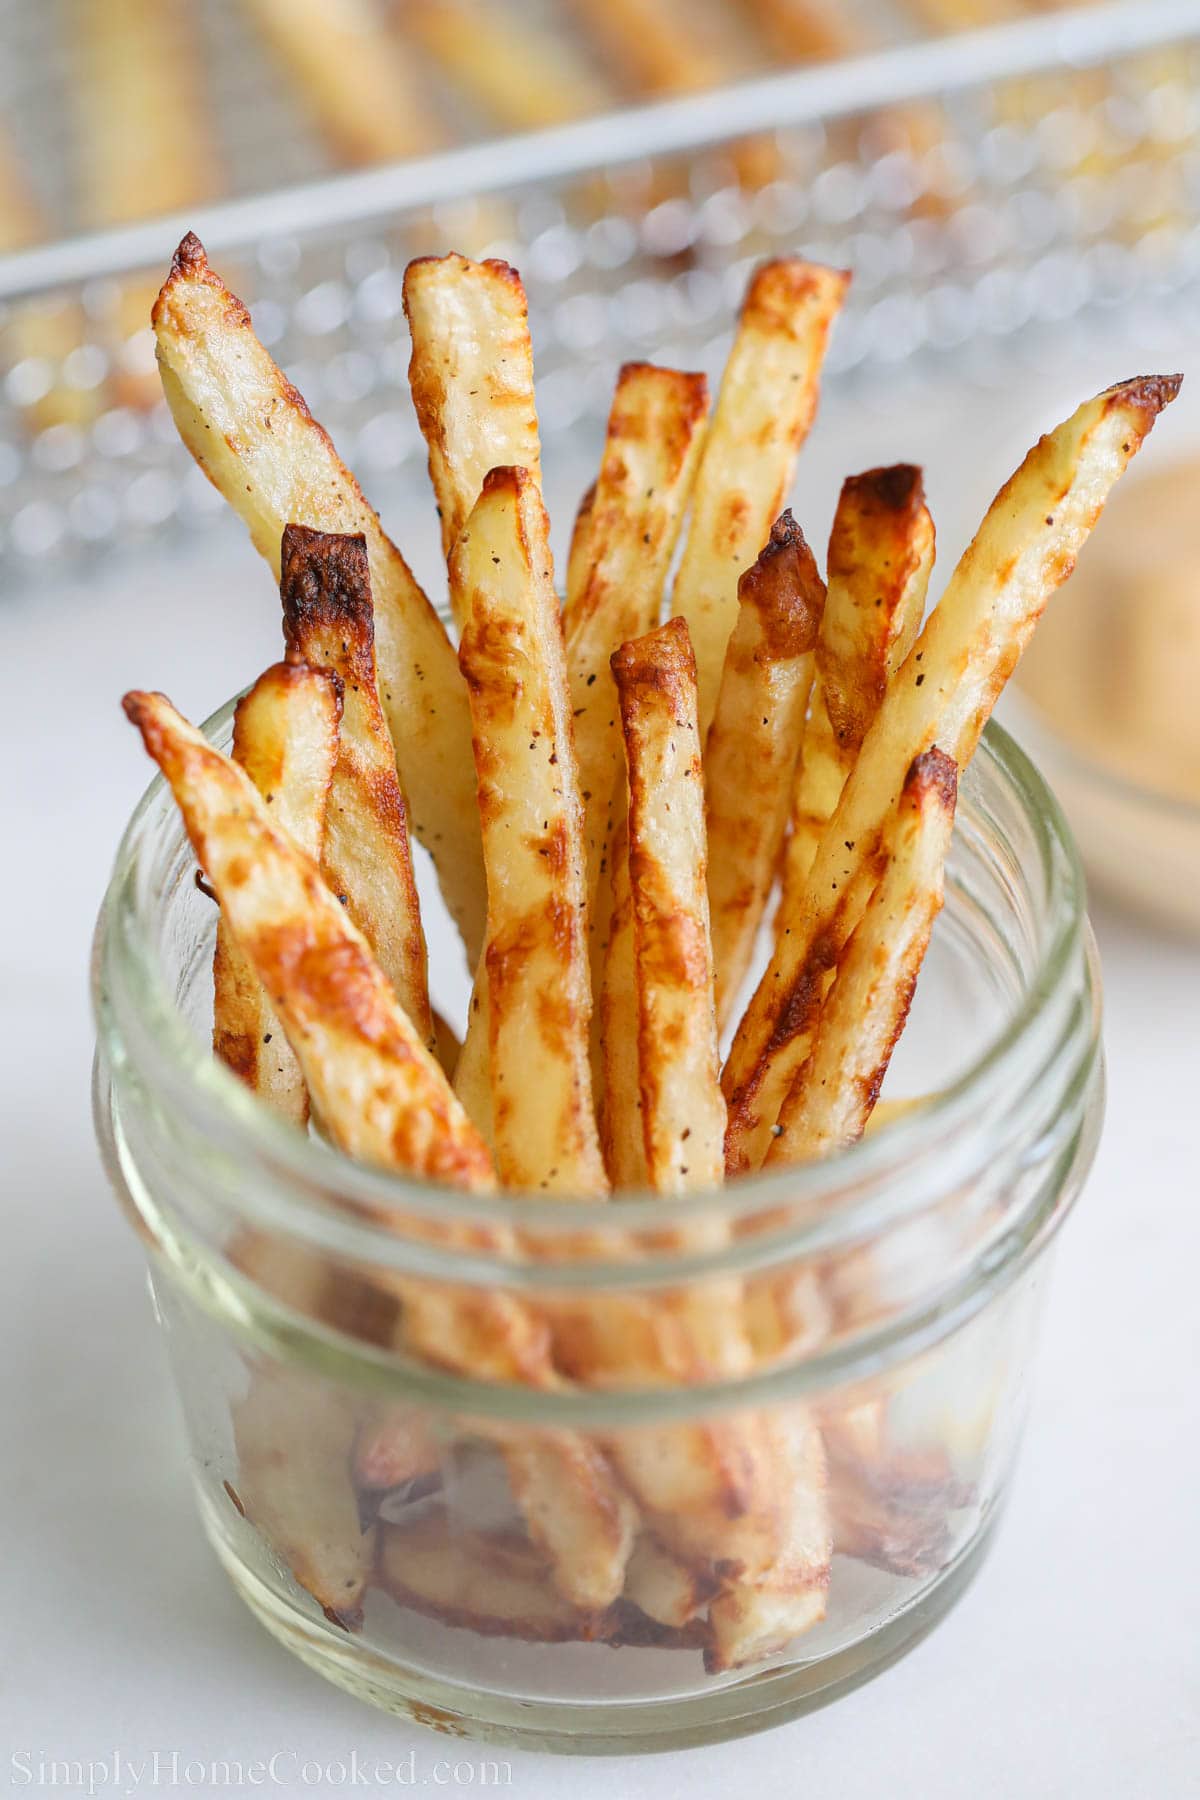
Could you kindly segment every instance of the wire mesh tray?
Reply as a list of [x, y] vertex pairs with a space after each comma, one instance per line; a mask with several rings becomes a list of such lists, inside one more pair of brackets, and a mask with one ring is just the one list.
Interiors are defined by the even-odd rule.
[[423, 479], [423, 455], [407, 392], [401, 276], [410, 255], [452, 247], [505, 256], [521, 268], [530, 292], [543, 436], [555, 450], [597, 440], [618, 364], [633, 356], [717, 369], [751, 262], [794, 249], [854, 270], [853, 297], [833, 342], [829, 377], [849, 382], [883, 365], [948, 360], [962, 380], [1000, 380], [1014, 347], [1030, 329], [1084, 314], [1127, 314], [1135, 301], [1186, 309], [1200, 273], [1200, 2], [1146, 0], [1038, 19], [932, 44], [910, 46], [386, 167], [377, 167], [37, 247], [0, 260], [0, 560], [23, 570], [184, 525], [209, 527], [217, 498], [187, 461], [156, 391], [146, 312], [155, 281], [185, 226], [193, 224], [254, 313], [256, 325], [376, 498], [393, 498]]

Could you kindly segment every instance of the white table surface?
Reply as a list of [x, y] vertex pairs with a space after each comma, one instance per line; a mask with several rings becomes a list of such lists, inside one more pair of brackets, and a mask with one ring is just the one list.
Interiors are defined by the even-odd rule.
[[[0, 1616], [0, 1788], [51, 1782], [54, 1760], [103, 1763], [111, 1791], [138, 1791], [130, 1767], [159, 1752], [159, 1785], [188, 1783], [187, 1762], [278, 1760], [265, 1792], [312, 1793], [303, 1762], [397, 1763], [421, 1785], [482, 1785], [484, 1759], [508, 1763], [510, 1791], [525, 1796], [817, 1795], [1025, 1800], [1036, 1795], [1171, 1799], [1200, 1791], [1197, 1336], [1200, 948], [1166, 940], [1096, 904], [1106, 978], [1110, 1097], [1107, 1129], [1090, 1186], [1061, 1241], [1028, 1437], [1012, 1504], [991, 1560], [954, 1614], [897, 1668], [831, 1708], [751, 1741], [654, 1758], [580, 1762], [459, 1745], [367, 1710], [295, 1663], [242, 1610], [201, 1536], [184, 1471], [182, 1436], [146, 1295], [141, 1253], [110, 1200], [93, 1146], [87, 1105], [92, 1032], [84, 980], [88, 937], [118, 832], [149, 771], [116, 701], [127, 685], [161, 686], [197, 719], [279, 652], [268, 581], [242, 542], [218, 530], [204, 562], [108, 567], [25, 592], [9, 570], [0, 580], [3, 749], [0, 986], [3, 996], [4, 1230], [0, 1293], [7, 1371], [0, 1397], [0, 1532], [6, 1570]], [[991, 423], [992, 490], [1006, 469], [996, 441], [1029, 442], [1029, 399], [1022, 433]], [[113, 1753], [127, 1764], [113, 1787]]]

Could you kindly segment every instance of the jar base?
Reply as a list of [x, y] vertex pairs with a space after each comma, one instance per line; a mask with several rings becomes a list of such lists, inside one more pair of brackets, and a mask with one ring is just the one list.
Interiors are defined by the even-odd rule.
[[833, 1655], [807, 1664], [773, 1669], [712, 1691], [657, 1700], [586, 1703], [507, 1697], [456, 1684], [384, 1657], [337, 1629], [305, 1616], [243, 1563], [213, 1519], [205, 1518], [208, 1535], [237, 1592], [267, 1631], [308, 1667], [367, 1704], [442, 1733], [493, 1745], [560, 1754], [623, 1755], [693, 1748], [766, 1730], [824, 1706], [880, 1674], [918, 1644], [950, 1610], [972, 1582], [990, 1548], [999, 1518], [995, 1512], [956, 1559], [884, 1624]]

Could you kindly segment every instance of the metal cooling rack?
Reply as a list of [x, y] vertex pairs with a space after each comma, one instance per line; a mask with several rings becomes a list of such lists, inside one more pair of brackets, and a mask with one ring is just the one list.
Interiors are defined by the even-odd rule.
[[[0, 260], [0, 565], [24, 570], [181, 526], [208, 526], [217, 498], [189, 464], [162, 405], [113, 403], [113, 374], [146, 370], [149, 334], [113, 341], [115, 299], [141, 269], [164, 270], [174, 243], [189, 224], [252, 307], [257, 327], [374, 495], [424, 483], [423, 455], [407, 393], [401, 274], [410, 255], [451, 246], [506, 256], [520, 267], [531, 295], [543, 432], [549, 448], [598, 433], [618, 363], [633, 355], [716, 369], [752, 262], [791, 249], [854, 269], [853, 299], [833, 341], [830, 377], [851, 384], [883, 366], [952, 360], [967, 381], [1001, 380], [1014, 347], [1035, 329], [1068, 319], [1127, 317], [1145, 301], [1191, 316], [1200, 282], [1200, 0], [1129, 0], [924, 45], [913, 45], [406, 163], [240, 197], [175, 218], [62, 240]], [[34, 354], [3, 362], [21, 319], [70, 310], [79, 334], [60, 360]], [[75, 418], [39, 424], [39, 407], [59, 383], [85, 396]], [[766, 178], [751, 185], [740, 149], [750, 138], [769, 146]]]

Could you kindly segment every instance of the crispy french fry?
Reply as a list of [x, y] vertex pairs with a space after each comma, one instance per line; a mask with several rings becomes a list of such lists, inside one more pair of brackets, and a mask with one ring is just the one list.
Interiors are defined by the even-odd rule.
[[413, 343], [409, 377], [415, 411], [428, 446], [430, 474], [440, 514], [444, 554], [449, 559], [490, 470], [500, 467], [523, 467], [540, 488], [540, 452], [525, 290], [516, 270], [498, 259], [479, 263], [453, 255], [419, 258], [408, 265], [404, 282], [404, 301]]
[[602, 1076], [600, 1122], [603, 1157], [615, 1193], [638, 1192], [648, 1186], [640, 1086], [638, 1043], [639, 1012], [633, 930], [633, 905], [630, 884], [627, 821], [622, 817], [611, 847], [610, 907], [605, 936], [602, 983], [598, 1010]]
[[815, 1160], [832, 1154], [861, 1137], [878, 1097], [894, 1049], [905, 1024], [932, 927], [942, 906], [944, 867], [954, 820], [958, 774], [954, 761], [935, 748], [919, 755], [909, 772], [886, 836], [888, 855], [884, 875], [847, 944], [815, 1028], [812, 1051], [784, 1100], [767, 1160], [768, 1164]]
[[184, 444], [244, 522], [258, 551], [278, 575], [282, 531], [289, 522], [365, 536], [370, 563], [380, 697], [398, 753], [400, 778], [416, 836], [432, 854], [445, 897], [473, 962], [481, 948], [486, 899], [472, 769], [468, 701], [444, 628], [322, 428], [253, 334], [249, 313], [210, 268], [200, 242], [191, 234], [181, 243], [153, 312], [164, 392]]
[[627, 757], [629, 794], [628, 855], [632, 903], [640, 1109], [648, 1181], [656, 1192], [674, 1194], [719, 1186], [723, 1177], [724, 1104], [720, 1088], [707, 889], [703, 775], [696, 712], [696, 670], [687, 628], [682, 619], [675, 619], [625, 645], [612, 656]]
[[338, 158], [353, 165], [404, 158], [438, 147], [445, 141], [445, 130], [427, 101], [419, 71], [413, 66], [401, 37], [391, 31], [376, 0], [246, 0], [247, 10], [309, 106], [320, 129]]
[[[957, 771], [953, 761], [935, 748], [915, 760], [885, 834], [883, 873], [857, 927], [848, 940], [815, 1028], [812, 1051], [785, 1099], [766, 1161], [768, 1166], [824, 1158], [856, 1141], [868, 1129], [895, 1045], [904, 1027], [932, 928], [942, 904], [944, 869], [957, 798]], [[837, 1282], [825, 1295], [814, 1294], [814, 1270], [808, 1265], [798, 1274], [756, 1284], [748, 1302], [748, 1325], [758, 1360], [767, 1361], [798, 1354], [812, 1327], [829, 1323], [829, 1307], [837, 1308]], [[871, 1283], [871, 1256], [865, 1250], [856, 1261], [858, 1282]]]
[[491, 123], [513, 130], [537, 129], [604, 111], [612, 102], [611, 91], [588, 66], [565, 36], [541, 29], [520, 5], [500, 9], [493, 0], [409, 0], [403, 11], [403, 28]]
[[[630, 810], [615, 845], [615, 909], [605, 986], [606, 1132], [614, 1173], [666, 1194], [709, 1189], [721, 1180], [723, 1130], [708, 937], [702, 782], [696, 730], [695, 669], [684, 622], [676, 619], [620, 649], [613, 658], [629, 762]], [[715, 1585], [762, 1572], [781, 1548], [786, 1520], [785, 1498], [776, 1493], [767, 1445], [757, 1420], [623, 1432], [613, 1438], [612, 1453], [659, 1541], [652, 1595], [667, 1574], [671, 1593], [690, 1592], [696, 1573]], [[557, 1348], [581, 1379], [694, 1380], [704, 1372], [733, 1375], [748, 1368], [750, 1353], [741, 1325], [739, 1286], [712, 1282], [700, 1296], [591, 1303], [586, 1317], [556, 1321]], [[643, 1569], [627, 1592], [657, 1618], [656, 1603], [636, 1591]], [[686, 1234], [694, 1248], [704, 1235]]]
[[229, 1497], [288, 1567], [298, 1584], [309, 1592], [331, 1622], [351, 1632], [361, 1626], [363, 1597], [375, 1556], [375, 1528], [363, 1530], [349, 1463], [358, 1421], [345, 1393], [296, 1369], [265, 1362], [251, 1366], [249, 1391], [231, 1410], [238, 1461], [237, 1488]]
[[709, 1615], [711, 1643], [706, 1653], [706, 1666], [713, 1672], [740, 1667], [779, 1652], [824, 1618], [833, 1547], [827, 1492], [827, 1467], [821, 1435], [811, 1417], [800, 1407], [774, 1413], [768, 1422], [776, 1477], [782, 1482], [786, 1503], [786, 1539], [774, 1561], [755, 1579], [738, 1580], [713, 1600]]
[[442, 1509], [427, 1509], [409, 1523], [382, 1526], [379, 1580], [396, 1601], [448, 1624], [489, 1636], [505, 1636], [537, 1642], [559, 1642], [608, 1636], [606, 1619], [576, 1609], [556, 1591], [545, 1560], [522, 1539], [458, 1528]]
[[666, 579], [697, 467], [707, 407], [705, 376], [634, 363], [621, 368], [609, 417], [600, 473], [587, 510], [584, 547], [572, 552], [563, 622], [580, 788], [585, 809], [589, 903], [594, 898], [612, 830], [611, 801], [620, 784], [622, 754], [610, 657], [620, 645], [651, 630], [658, 621]]
[[891, 680], [919, 633], [935, 551], [935, 529], [925, 501], [921, 471], [909, 464], [870, 471], [847, 480], [840, 495], [830, 539], [827, 571], [831, 600], [823, 620], [817, 655], [828, 716], [838, 743], [857, 752]]
[[[545, 512], [534, 476], [520, 468], [492, 470], [454, 550], [450, 572], [464, 622], [459, 656], [470, 693], [489, 900], [486, 954], [488, 1039], [496, 1162], [506, 1185], [581, 1195], [607, 1191], [592, 1105], [588, 1034], [591, 1007], [585, 924], [586, 895], [582, 826], [558, 602], [554, 587]], [[473, 1013], [467, 1039], [476, 1031], [482, 1013]]]
[[865, 733], [891, 678], [910, 650], [920, 628], [935, 549], [934, 525], [925, 504], [920, 470], [904, 464], [847, 479], [835, 515], [828, 556], [829, 591], [817, 651], [817, 674], [796, 782], [784, 867], [780, 920], [790, 920], [824, 828], [835, 809]]
[[993, 504], [916, 643], [890, 685], [816, 853], [801, 907], [783, 934], [735, 1039], [723, 1078], [730, 1109], [727, 1169], [757, 1167], [766, 1153], [782, 1102], [811, 1048], [811, 1029], [827, 979], [868, 900], [880, 837], [912, 762], [936, 743], [964, 769], [994, 705], [1051, 594], [1066, 578], [1113, 485], [1181, 384], [1179, 377], [1146, 377], [1120, 383], [1089, 402], [1034, 447]]
[[364, 538], [318, 531], [289, 524], [282, 535], [281, 590], [285, 639], [291, 652], [314, 666], [334, 671], [344, 686], [345, 701], [337, 758], [334, 767], [320, 858], [324, 876], [367, 941], [425, 1046], [434, 1047], [434, 1029], [428, 989], [427, 954], [408, 835], [407, 807], [400, 787], [392, 741], [378, 696], [374, 647], [374, 620], [368, 556]]
[[738, 575], [754, 560], [765, 541], [790, 483], [798, 451], [814, 420], [819, 392], [819, 374], [832, 321], [844, 301], [849, 275], [792, 257], [766, 263], [756, 271], [747, 293], [696, 480], [692, 515], [671, 604], [689, 623], [699, 674], [701, 732], [706, 735], [714, 710], [726, 648], [736, 615]]
[[[290, 661], [268, 669], [235, 708], [233, 756], [274, 811], [275, 821], [311, 859], [320, 858], [332, 774], [338, 755], [343, 688], [338, 674]], [[300, 1067], [266, 993], [223, 919], [218, 922], [214, 964], [214, 1054], [281, 1116], [302, 1126], [308, 1118], [308, 1095]]]
[[[211, 113], [197, 89], [198, 62], [191, 9], [172, 0], [112, 0], [99, 7], [90, 0], [70, 0], [69, 30], [79, 69], [72, 87], [83, 153], [78, 160], [82, 214], [92, 226], [118, 225], [171, 213], [215, 197], [221, 186], [218, 146], [211, 128]], [[122, 282], [106, 322], [112, 341], [114, 371], [110, 385], [120, 404], [150, 408], [159, 400], [149, 326], [156, 285], [147, 277]]]
[[218, 752], [159, 695], [135, 692], [125, 696], [125, 709], [173, 789], [198, 858], [217, 893], [230, 929], [272, 1000], [298, 1058], [318, 1112], [335, 1141], [351, 1156], [471, 1188], [490, 1187], [494, 1179], [488, 1155], [358, 931], [323, 881], [315, 864], [281, 832], [248, 776]]
[[[279, 831], [248, 777], [183, 720], [161, 695], [127, 694], [124, 707], [172, 787], [195, 852], [216, 890], [234, 934], [277, 1007], [326, 1130], [352, 1157], [477, 1190], [494, 1182], [490, 1157], [430, 1054], [426, 1051], [361, 935], [321, 879], [318, 868]], [[607, 1606], [619, 1595], [637, 1519], [598, 1448], [566, 1431], [525, 1435], [502, 1445], [512, 1487], [533, 1538], [551, 1559], [561, 1592], [578, 1605]], [[458, 1293], [399, 1277], [404, 1343], [429, 1361], [477, 1378], [556, 1386], [545, 1328], [504, 1293]], [[477, 1242], [481, 1233], [449, 1225], [433, 1235], [450, 1243]], [[484, 1241], [499, 1243], [503, 1234], [484, 1232]]]
[[686, 1564], [667, 1551], [650, 1533], [639, 1534], [626, 1574], [625, 1597], [650, 1618], [673, 1629], [682, 1629], [701, 1617], [720, 1584], [709, 1573]]
[[809, 547], [789, 511], [775, 522], [765, 549], [738, 581], [738, 615], [727, 647], [718, 698], [705, 749], [708, 844], [708, 880], [717, 1022], [723, 1027], [747, 973], [783, 843], [813, 677], [815, 646], [826, 592]]

